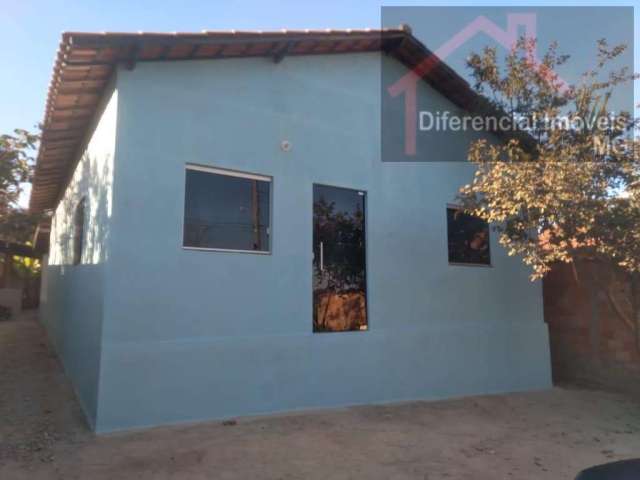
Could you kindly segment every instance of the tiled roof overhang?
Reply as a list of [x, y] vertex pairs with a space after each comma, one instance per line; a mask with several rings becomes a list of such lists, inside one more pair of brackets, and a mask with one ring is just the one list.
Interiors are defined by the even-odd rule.
[[[288, 30], [272, 32], [238, 31], [225, 32], [207, 31], [200, 33], [91, 33], [69, 32], [63, 34], [55, 62], [46, 104], [40, 148], [38, 154], [30, 202], [30, 211], [37, 212], [55, 208], [74, 168], [98, 105], [115, 67], [121, 63], [131, 68], [139, 61], [170, 61], [261, 56], [271, 56], [276, 61], [291, 55], [336, 54], [383, 51], [395, 57], [409, 68], [419, 65], [424, 59], [434, 55], [404, 27], [395, 29], [337, 30]], [[480, 99], [467, 82], [443, 62], [439, 62], [422, 78], [459, 106], [470, 111]]]

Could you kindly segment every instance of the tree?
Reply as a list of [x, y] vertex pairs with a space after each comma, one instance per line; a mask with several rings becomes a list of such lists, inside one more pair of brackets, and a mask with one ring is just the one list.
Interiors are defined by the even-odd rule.
[[[39, 136], [17, 128], [12, 135], [6, 134], [0, 136], [0, 240], [7, 242], [24, 243], [28, 244], [33, 236], [39, 217], [19, 207], [19, 199], [23, 189], [23, 184], [31, 181], [33, 170], [33, 159], [30, 152], [34, 151]], [[3, 283], [7, 281], [9, 272], [14, 271], [28, 284], [38, 275], [40, 264], [38, 260], [14, 256], [9, 253], [5, 253], [0, 260]], [[7, 318], [11, 311], [0, 305], [0, 316]]]
[[[499, 241], [511, 255], [519, 255], [532, 269], [532, 279], [542, 278], [556, 262], [576, 262], [581, 259], [598, 260], [617, 266], [632, 274], [640, 272], [640, 169], [637, 159], [640, 151], [634, 137], [636, 122], [628, 111], [612, 116], [608, 107], [613, 91], [636, 77], [626, 68], [614, 69], [610, 66], [625, 50], [624, 46], [611, 47], [603, 40], [598, 41], [595, 67], [584, 73], [576, 85], [565, 85], [555, 72], [569, 60], [569, 56], [559, 54], [557, 44], [551, 44], [539, 63], [534, 59], [535, 41], [522, 38], [506, 56], [503, 63], [498, 61], [495, 49], [487, 48], [480, 54], [471, 55], [468, 62], [478, 92], [489, 95], [492, 108], [514, 120], [528, 135], [496, 145], [481, 140], [471, 144], [468, 159], [478, 167], [473, 182], [460, 188], [459, 199], [466, 211], [490, 222], [499, 235]], [[640, 314], [635, 323], [640, 348]], [[605, 289], [608, 278], [594, 278]]]
[[33, 159], [30, 153], [35, 149], [39, 136], [17, 128], [12, 135], [6, 134], [0, 136], [0, 239], [7, 241], [24, 242], [28, 241], [33, 234], [37, 218], [19, 207], [18, 201], [23, 189], [23, 184], [31, 181], [33, 170]]

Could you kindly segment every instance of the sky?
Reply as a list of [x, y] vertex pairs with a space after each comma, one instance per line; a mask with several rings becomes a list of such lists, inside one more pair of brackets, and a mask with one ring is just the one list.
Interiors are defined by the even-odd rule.
[[[0, 80], [0, 133], [9, 133], [16, 128], [33, 129], [42, 117], [55, 54], [63, 31], [154, 31], [158, 32], [242, 29], [359, 28], [375, 28], [381, 26], [381, 2], [368, 0], [262, 0], [224, 0], [164, 2], [160, 0], [125, 1], [121, 0], [69, 0], [63, 1], [0, 0], [0, 65], [4, 66]], [[553, 1], [507, 2], [495, 0], [486, 4], [507, 6], [550, 5], [627, 5], [640, 7], [640, 0], [616, 2], [559, 2]], [[477, 6], [483, 2], [444, 2], [403, 0], [398, 2], [388, 1], [384, 5]], [[441, 39], [430, 38], [430, 28], [416, 33], [430, 48]], [[636, 8], [634, 20], [636, 36], [640, 29], [640, 9]], [[635, 48], [635, 65], [640, 66], [640, 48]], [[578, 39], [587, 32], [575, 32]]]

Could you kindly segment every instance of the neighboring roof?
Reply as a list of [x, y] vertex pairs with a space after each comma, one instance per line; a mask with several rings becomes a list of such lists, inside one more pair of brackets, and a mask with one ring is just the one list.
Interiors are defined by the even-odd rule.
[[35, 251], [39, 252], [44, 254], [49, 252], [49, 240], [51, 228], [52, 218], [48, 215], [44, 215], [40, 220], [36, 226], [32, 242], [33, 247]]
[[[123, 62], [128, 68], [133, 68], [136, 62], [269, 56], [277, 62], [285, 56], [297, 55], [334, 54], [385, 51], [410, 68], [417, 66], [423, 59], [435, 55], [412, 35], [408, 26], [395, 29], [367, 30], [287, 30], [272, 32], [238, 31], [225, 32], [207, 31], [200, 33], [92, 33], [64, 32], [56, 58], [46, 104], [41, 141], [30, 200], [30, 210], [36, 212], [54, 208], [65, 188], [76, 162], [103, 93], [116, 65]], [[425, 80], [457, 105], [468, 110], [473, 108], [478, 96], [465, 80], [443, 62], [437, 62], [437, 66], [424, 75]]]

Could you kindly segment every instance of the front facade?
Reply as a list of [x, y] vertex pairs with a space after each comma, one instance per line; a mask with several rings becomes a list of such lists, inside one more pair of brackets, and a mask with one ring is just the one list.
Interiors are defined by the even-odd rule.
[[[458, 188], [473, 177], [471, 165], [446, 160], [465, 157], [471, 137], [463, 133], [429, 151], [437, 163], [383, 163], [380, 157], [380, 61], [401, 72], [407, 67], [377, 51], [334, 55], [298, 55], [275, 62], [263, 57], [142, 62], [117, 66], [103, 92], [81, 154], [53, 214], [42, 316], [93, 428], [100, 432], [162, 424], [292, 410], [546, 388], [550, 386], [548, 334], [543, 320], [541, 286], [528, 280], [528, 272], [518, 259], [508, 257], [492, 234], [481, 260], [456, 262], [451, 256], [451, 206]], [[443, 94], [421, 81], [422, 95], [444, 108], [457, 109]]]

